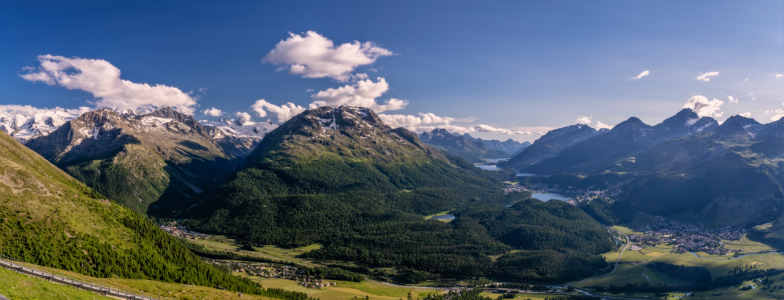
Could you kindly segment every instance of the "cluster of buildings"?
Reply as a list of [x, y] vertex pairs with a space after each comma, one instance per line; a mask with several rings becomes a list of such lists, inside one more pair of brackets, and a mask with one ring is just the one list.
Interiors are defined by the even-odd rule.
[[606, 182], [604, 187], [590, 186], [586, 188], [578, 188], [573, 186], [559, 187], [559, 185], [550, 186], [546, 184], [539, 183], [530, 185], [524, 187], [520, 185], [511, 185], [504, 188], [505, 194], [514, 191], [527, 191], [533, 193], [557, 193], [571, 198], [570, 203], [576, 205], [598, 198], [611, 199], [615, 199], [621, 192], [621, 187], [625, 182], [614, 184]]
[[208, 259], [204, 258], [205, 262], [226, 267], [233, 272], [241, 272], [253, 276], [258, 276], [268, 278], [278, 278], [282, 279], [293, 280], [304, 287], [316, 289], [323, 289], [324, 287], [338, 285], [334, 282], [326, 281], [298, 268], [290, 266], [277, 264], [266, 264], [258, 263], [254, 264], [242, 262], [237, 262], [226, 260]]
[[168, 224], [161, 225], [161, 228], [168, 233], [174, 236], [182, 238], [191, 239], [208, 239], [210, 236], [206, 234], [200, 233], [193, 231], [187, 230], [187, 226], [178, 225], [177, 222], [172, 222]]
[[633, 234], [629, 235], [629, 239], [637, 245], [657, 246], [655, 245], [674, 245], [671, 251], [675, 253], [696, 252], [704, 252], [714, 255], [727, 255], [730, 250], [725, 248], [722, 240], [740, 240], [746, 232], [741, 228], [727, 226], [710, 230], [705, 230], [699, 226], [681, 223], [658, 216], [649, 216], [654, 219], [651, 223], [639, 226], [634, 229], [645, 233], [644, 235], [637, 235]]

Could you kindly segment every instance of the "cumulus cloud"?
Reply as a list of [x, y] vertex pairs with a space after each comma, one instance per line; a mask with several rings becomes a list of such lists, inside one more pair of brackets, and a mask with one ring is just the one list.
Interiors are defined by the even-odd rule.
[[[778, 108], [780, 109], [772, 110], [768, 110], [763, 113], [766, 115], [771, 114], [775, 114], [769, 120], [776, 121], [784, 117], [784, 109]], [[784, 105], [784, 102], [782, 102], [782, 105]]]
[[324, 91], [321, 91], [311, 96], [315, 101], [309, 105], [312, 109], [321, 106], [357, 106], [370, 108], [377, 112], [397, 110], [403, 109], [408, 103], [408, 101], [399, 99], [392, 98], [386, 101], [385, 104], [378, 104], [375, 99], [379, 97], [384, 93], [389, 90], [389, 86], [384, 78], [379, 77], [375, 83], [371, 79], [361, 80], [353, 84], [346, 85], [338, 88], [330, 88]]
[[596, 130], [607, 129], [611, 129], [614, 127], [603, 123], [597, 120], [595, 128]]
[[784, 74], [782, 74], [776, 73], [775, 76], [777, 78], [784, 76]]
[[153, 86], [145, 83], [136, 83], [120, 78], [121, 73], [119, 69], [108, 62], [100, 59], [67, 58], [62, 56], [42, 55], [37, 58], [41, 66], [29, 73], [20, 75], [23, 79], [34, 82], [40, 81], [50, 85], [59, 85], [71, 90], [77, 89], [91, 93], [96, 98], [95, 106], [120, 110], [124, 109], [143, 110], [150, 110], [165, 106], [171, 106], [186, 114], [193, 114], [196, 101], [193, 97], [177, 88], [158, 84]]
[[457, 120], [449, 117], [441, 117], [431, 113], [419, 113], [419, 116], [409, 115], [401, 115], [377, 114], [384, 122], [392, 127], [404, 127], [412, 131], [420, 132], [425, 131], [430, 131], [437, 128], [443, 129], [461, 134], [466, 133], [473, 133], [477, 132], [502, 134], [511, 135], [531, 135], [531, 131], [517, 131], [501, 128], [496, 128], [488, 125], [482, 124], [467, 127], [450, 124]]
[[578, 118], [574, 121], [578, 124], [583, 124], [587, 125], [591, 123], [592, 116], [578, 116]]
[[743, 113], [739, 114], [739, 115], [744, 117], [749, 118], [751, 117], [751, 113], [750, 112], [747, 112]]
[[442, 124], [447, 125], [455, 120], [449, 117], [441, 117], [431, 113], [419, 113], [419, 116], [410, 115], [388, 114], [377, 114], [386, 124], [396, 128], [397, 127], [416, 128], [422, 125], [431, 124]]
[[719, 72], [715, 71], [714, 72], [710, 72], [704, 73], [698, 76], [696, 79], [699, 80], [706, 82], [710, 81], [711, 78], [708, 77], [714, 76], [718, 76], [719, 74]]
[[224, 113], [222, 110], [212, 107], [211, 109], [207, 109], [202, 111], [203, 114], [206, 115], [215, 117], [220, 116]]
[[246, 112], [236, 112], [235, 114], [238, 118], [239, 119], [244, 119], [245, 121], [249, 121], [252, 119], [251, 115]]
[[698, 116], [703, 117], [707, 116], [712, 117], [721, 117], [724, 113], [719, 111], [724, 102], [715, 98], [710, 101], [705, 97], [700, 95], [696, 95], [687, 100], [687, 101], [682, 108], [688, 108], [694, 111]]
[[263, 99], [260, 99], [254, 103], [251, 107], [260, 117], [266, 117], [268, 112], [276, 114], [279, 122], [284, 122], [297, 115], [305, 111], [307, 108], [289, 102], [283, 105], [279, 106], [272, 104], [268, 102]]
[[649, 70], [646, 70], [644, 71], [635, 77], [629, 78], [632, 79], [639, 79], [650, 74]]
[[343, 82], [353, 79], [357, 76], [350, 74], [359, 66], [373, 64], [378, 57], [394, 55], [391, 51], [377, 46], [370, 42], [361, 43], [356, 41], [335, 46], [333, 41], [313, 31], [308, 31], [302, 35], [291, 33], [289, 38], [281, 41], [262, 59], [262, 63], [270, 63], [281, 66], [280, 70], [288, 69], [290, 73], [300, 75], [305, 78], [319, 78], [328, 77]]
[[734, 96], [728, 96], [729, 102], [734, 103], [738, 103], [738, 99], [733, 97]]

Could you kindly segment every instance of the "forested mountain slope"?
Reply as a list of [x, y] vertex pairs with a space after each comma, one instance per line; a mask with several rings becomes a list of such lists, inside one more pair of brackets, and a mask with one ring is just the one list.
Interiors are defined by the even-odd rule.
[[444, 129], [435, 129], [429, 132], [422, 132], [419, 137], [421, 141], [430, 145], [444, 152], [454, 156], [460, 157], [474, 163], [483, 162], [483, 159], [492, 159], [509, 157], [508, 153], [488, 147], [482, 140], [473, 140], [466, 136], [453, 134]]
[[105, 199], [98, 193], [68, 175], [2, 131], [0, 135], [0, 254], [39, 265], [58, 268], [97, 277], [113, 277], [178, 282], [213, 287], [219, 286], [237, 291], [265, 293], [258, 285], [226, 274], [204, 263], [173, 238], [139, 214]]
[[606, 130], [602, 131], [598, 131], [586, 125], [572, 125], [550, 131], [540, 138], [535, 141], [531, 146], [527, 147], [519, 154], [513, 157], [509, 160], [498, 164], [499, 167], [523, 170], [536, 163], [556, 155], [566, 148], [606, 132]]
[[[367, 267], [404, 267], [453, 276], [475, 276], [494, 275], [533, 280], [565, 280], [577, 275], [601, 271], [604, 263], [592, 256], [610, 248], [610, 237], [603, 228], [579, 210], [568, 216], [557, 214], [550, 217], [563, 221], [578, 217], [594, 224], [590, 229], [598, 239], [576, 242], [592, 251], [584, 252], [553, 235], [565, 236], [578, 241], [575, 232], [561, 233], [539, 230], [539, 238], [556, 240], [557, 247], [547, 245], [545, 249], [559, 253], [530, 252], [529, 257], [567, 258], [584, 263], [552, 266], [547, 273], [529, 271], [534, 266], [524, 265], [514, 273], [495, 274], [491, 255], [503, 255], [515, 249], [526, 250], [526, 245], [508, 244], [489, 234], [486, 227], [475, 220], [459, 217], [450, 223], [423, 219], [424, 215], [451, 210], [487, 207], [524, 199], [530, 195], [519, 193], [503, 194], [501, 181], [514, 173], [483, 171], [462, 159], [447, 155], [421, 142], [416, 135], [403, 128], [392, 129], [384, 123], [370, 109], [350, 107], [323, 107], [305, 111], [269, 133], [247, 160], [244, 169], [232, 176], [227, 183], [200, 197], [200, 203], [184, 215], [195, 228], [210, 232], [235, 235], [255, 244], [305, 245], [318, 242], [326, 247], [308, 254], [314, 258], [345, 260]], [[533, 226], [546, 226], [543, 217], [529, 219]], [[541, 210], [532, 214], [545, 216]], [[572, 209], [567, 203], [561, 209]]]
[[112, 110], [102, 109], [88, 112], [73, 120], [69, 121], [49, 135], [30, 140], [26, 145], [73, 176], [110, 198], [138, 212], [162, 215], [189, 204], [189, 198], [213, 187], [217, 181], [231, 173], [236, 163], [235, 159], [213, 140], [205, 129], [193, 118], [167, 107], [144, 115], [125, 114], [121, 115]]
[[719, 124], [710, 117], [700, 117], [690, 109], [684, 109], [675, 115], [654, 126], [647, 125], [637, 118], [633, 117], [615, 126], [608, 132], [575, 144], [560, 151], [557, 155], [540, 161], [524, 169], [537, 174], [578, 173], [595, 171], [618, 159], [627, 157], [656, 145], [664, 141], [703, 132], [709, 132], [715, 129]]

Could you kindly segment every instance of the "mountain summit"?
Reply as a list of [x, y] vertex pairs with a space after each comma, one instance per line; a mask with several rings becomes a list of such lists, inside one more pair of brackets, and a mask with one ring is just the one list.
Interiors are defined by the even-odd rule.
[[225, 152], [210, 136], [207, 130], [191, 117], [168, 107], [145, 114], [119, 114], [113, 110], [103, 109], [88, 112], [73, 120], [69, 121], [50, 134], [30, 140], [26, 145], [73, 176], [111, 198], [143, 214], [154, 201], [151, 210], [170, 209], [183, 204], [187, 199], [212, 187], [216, 181], [230, 174], [234, 166], [233, 157]]

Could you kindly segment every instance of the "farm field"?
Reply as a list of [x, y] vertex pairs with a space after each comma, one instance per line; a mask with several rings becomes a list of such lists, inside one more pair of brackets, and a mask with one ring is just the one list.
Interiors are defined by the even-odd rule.
[[249, 278], [267, 288], [278, 288], [307, 293], [310, 297], [325, 300], [344, 300], [348, 299], [369, 297], [370, 299], [383, 300], [407, 299], [410, 293], [413, 298], [423, 298], [430, 294], [442, 292], [441, 290], [429, 289], [411, 289], [386, 285], [365, 281], [358, 283], [354, 282], [338, 281], [336, 286], [332, 286], [321, 289], [316, 289], [306, 288], [291, 280], [253, 276], [249, 276], [243, 273], [234, 273], [237, 275]]
[[254, 247], [255, 251], [240, 249], [243, 245], [236, 243], [235, 240], [227, 238], [218, 238], [216, 239], [209, 239], [205, 240], [201, 239], [197, 240], [188, 240], [191, 242], [202, 245], [207, 248], [212, 250], [227, 251], [238, 251], [243, 254], [254, 255], [259, 257], [287, 261], [311, 267], [321, 266], [320, 265], [300, 258], [298, 256], [304, 253], [321, 248], [322, 244], [314, 244], [303, 247], [289, 249], [271, 245], [266, 245], [262, 247]]

